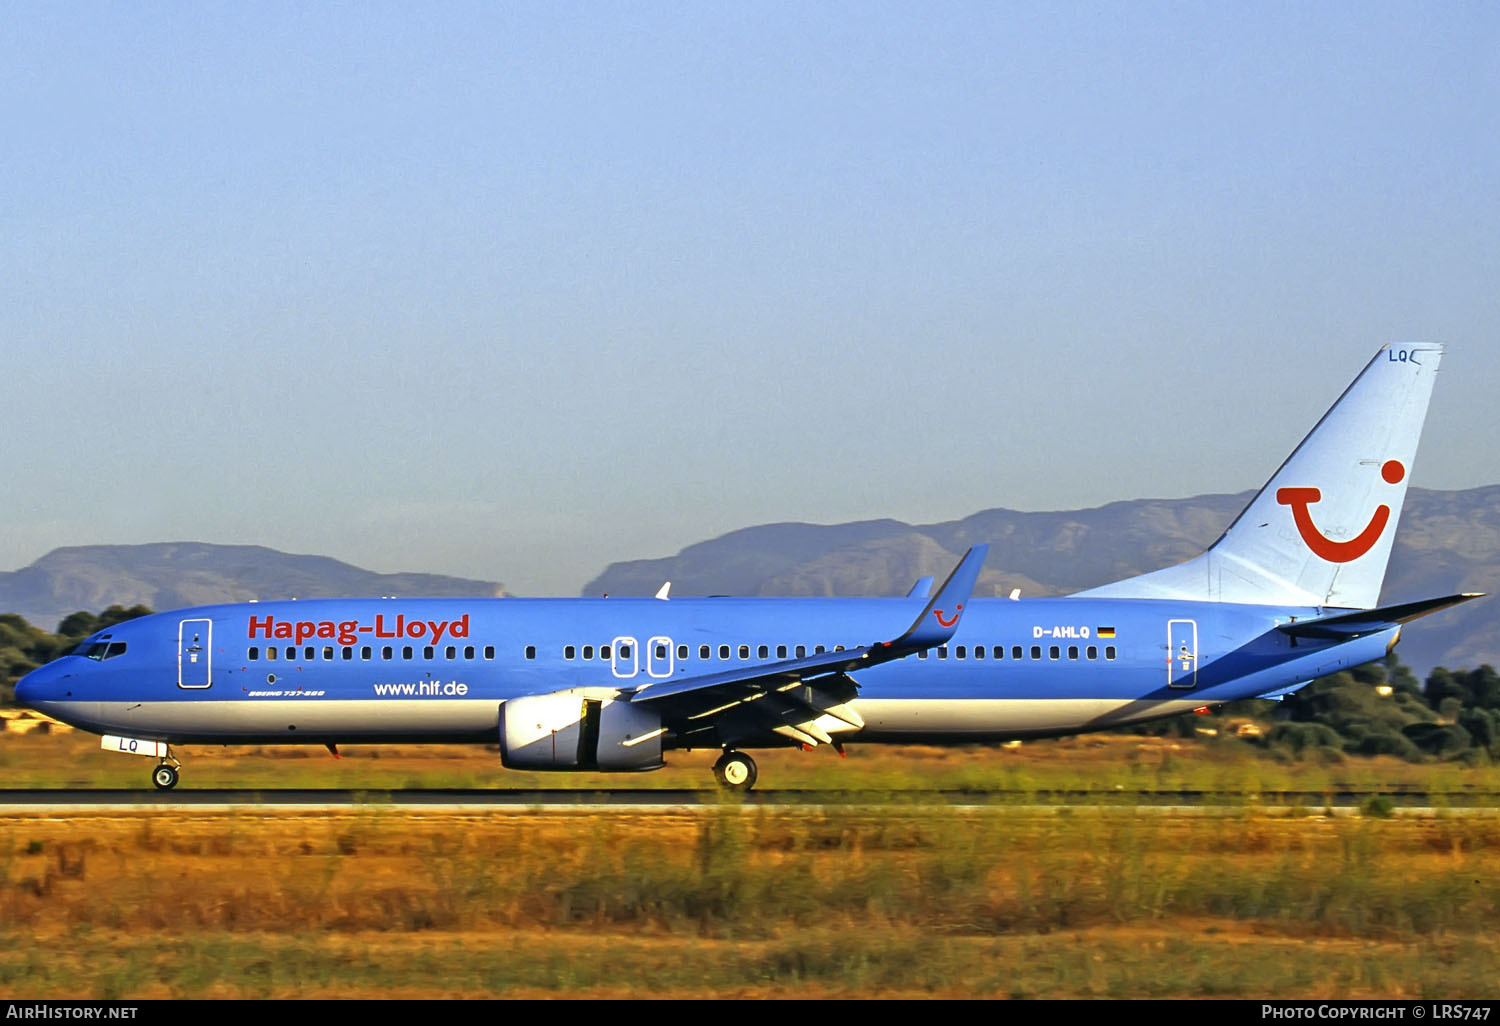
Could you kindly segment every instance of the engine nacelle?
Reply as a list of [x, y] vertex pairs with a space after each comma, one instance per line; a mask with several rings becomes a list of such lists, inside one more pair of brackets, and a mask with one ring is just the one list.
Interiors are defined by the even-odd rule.
[[663, 765], [661, 720], [656, 714], [615, 698], [589, 698], [585, 692], [571, 690], [507, 700], [501, 705], [499, 730], [502, 764], [512, 769], [634, 771], [657, 769]]

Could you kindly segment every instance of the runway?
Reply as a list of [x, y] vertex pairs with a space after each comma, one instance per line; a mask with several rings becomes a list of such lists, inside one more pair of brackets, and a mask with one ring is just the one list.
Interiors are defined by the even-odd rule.
[[336, 789], [187, 789], [165, 791], [142, 789], [0, 789], [0, 814], [29, 814], [84, 811], [172, 809], [349, 810], [364, 807], [393, 807], [406, 809], [585, 810], [680, 810], [731, 806], [743, 808], [954, 807], [1043, 810], [1077, 808], [1111, 808], [1190, 813], [1256, 811], [1357, 813], [1369, 799], [1383, 794], [1400, 813], [1437, 815], [1445, 811], [1500, 813], [1500, 794], [1435, 795], [1425, 792], [1374, 791], [1239, 793], [1188, 790], [1122, 791], [1104, 790], [1012, 791], [945, 789], [870, 791], [778, 789], [735, 795], [716, 789], [407, 789], [387, 791]]

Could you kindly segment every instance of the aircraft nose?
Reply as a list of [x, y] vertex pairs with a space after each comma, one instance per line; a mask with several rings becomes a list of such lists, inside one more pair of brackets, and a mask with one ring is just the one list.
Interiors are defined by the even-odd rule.
[[55, 697], [59, 677], [57, 672], [52, 666], [43, 666], [25, 675], [15, 686], [15, 698], [18, 704], [34, 708], [39, 704]]

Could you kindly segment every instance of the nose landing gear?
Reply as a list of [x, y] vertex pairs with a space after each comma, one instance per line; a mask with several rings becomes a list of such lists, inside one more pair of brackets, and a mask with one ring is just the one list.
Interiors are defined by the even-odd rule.
[[176, 786], [179, 778], [178, 769], [167, 763], [161, 763], [154, 769], [152, 777], [155, 787], [160, 790], [169, 790]]
[[178, 783], [181, 764], [172, 754], [169, 746], [163, 745], [164, 752], [159, 763], [154, 769], [152, 775], [152, 782], [158, 790], [171, 790]]

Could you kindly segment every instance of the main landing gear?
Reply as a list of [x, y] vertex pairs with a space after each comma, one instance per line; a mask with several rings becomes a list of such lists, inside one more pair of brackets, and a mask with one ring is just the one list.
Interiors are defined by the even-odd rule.
[[170, 748], [166, 748], [166, 753], [152, 772], [152, 782], [158, 790], [170, 790], [175, 787], [179, 779], [180, 761], [171, 755]]
[[713, 768], [714, 775], [719, 784], [728, 790], [745, 793], [752, 789], [757, 779], [757, 765], [751, 757], [741, 752], [726, 749]]

